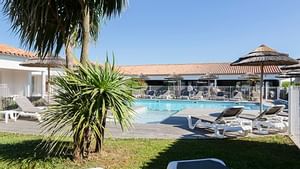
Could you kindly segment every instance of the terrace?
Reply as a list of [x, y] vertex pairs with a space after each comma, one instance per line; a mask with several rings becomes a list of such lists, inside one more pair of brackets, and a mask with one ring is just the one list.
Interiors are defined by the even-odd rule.
[[[299, 3], [293, 2], [230, 2], [192, 1], [188, 2], [166, 1], [134, 1], [128, 5], [128, 0], [107, 0], [93, 1], [85, 0], [67, 1], [30, 1], [4, 0], [1, 6], [3, 14], [7, 20], [0, 31], [11, 29], [16, 38], [6, 32], [1, 34], [2, 41], [9, 44], [19, 43], [35, 53], [12, 47], [4, 44], [0, 44], [0, 168], [34, 168], [135, 169], [192, 169], [197, 168], [254, 169], [298, 169], [300, 165], [300, 86], [300, 59], [296, 60], [292, 57], [297, 56], [299, 33]], [[263, 44], [243, 55], [245, 48], [252, 47], [253, 43], [267, 43], [291, 54], [279, 52]], [[106, 27], [115, 16], [122, 16], [122, 21]], [[116, 56], [108, 54], [111, 49], [115, 50]], [[101, 37], [100, 47], [96, 42]], [[90, 47], [91, 41], [95, 41], [94, 46]], [[123, 16], [125, 9], [130, 11]]]
[[[176, 79], [164, 79], [169, 76], [162, 77], [165, 81], [163, 86], [151, 85], [154, 81], [142, 79], [142, 81], [150, 84], [134, 91], [133, 95], [137, 98], [135, 107], [137, 112], [137, 116], [143, 119], [135, 119], [132, 127], [125, 131], [121, 131], [121, 127], [110, 121], [107, 121], [107, 131], [105, 137], [109, 139], [105, 143], [104, 155], [94, 156], [85, 163], [73, 164], [68, 156], [53, 157], [48, 161], [45, 155], [40, 154], [37, 158], [33, 158], [35, 152], [31, 150], [37, 145], [41, 138], [41, 129], [38, 122], [27, 118], [20, 118], [16, 121], [10, 120], [6, 123], [0, 120], [0, 127], [1, 131], [0, 136], [3, 140], [0, 144], [6, 151], [12, 151], [16, 147], [23, 150], [24, 152], [17, 152], [16, 154], [0, 152], [0, 167], [8, 165], [15, 168], [34, 165], [38, 168], [63, 168], [62, 166], [70, 168], [85, 168], [99, 166], [106, 168], [165, 168], [169, 161], [187, 159], [203, 158], [208, 156], [219, 158], [225, 161], [227, 165], [232, 168], [267, 168], [271, 166], [265, 161], [279, 157], [283, 162], [276, 164], [276, 168], [282, 168], [288, 164], [291, 168], [296, 168], [299, 164], [296, 159], [298, 152], [297, 148], [289, 138], [290, 133], [286, 131], [282, 133], [277, 132], [266, 135], [251, 133], [245, 137], [237, 132], [227, 132], [225, 140], [216, 139], [213, 131], [200, 128], [190, 129], [186, 116], [208, 115], [213, 112], [222, 112], [224, 108], [243, 104], [246, 108], [243, 113], [258, 114], [259, 102], [259, 94], [260, 88], [256, 78], [252, 79], [242, 79], [242, 75], [236, 75], [234, 86], [224, 86], [224, 81], [222, 75], [218, 75], [218, 81], [214, 80], [200, 79], [196, 80]], [[270, 106], [274, 100], [283, 99], [287, 99], [287, 89], [270, 85], [279, 83], [278, 79], [270, 79], [263, 84], [268, 87], [263, 88], [263, 95], [266, 107]], [[257, 163], [257, 152], [253, 151], [245, 151], [244, 146], [248, 149], [255, 149], [259, 146], [261, 150], [260, 157], [264, 154], [273, 154], [274, 156], [266, 158], [260, 158], [261, 162]], [[226, 154], [230, 153], [239, 154], [239, 163], [236, 158], [228, 158]], [[192, 147], [187, 148], [184, 144], [192, 145], [201, 149], [201, 153]], [[131, 144], [139, 144], [139, 150], [128, 148], [134, 146]], [[184, 152], [185, 155], [175, 156], [173, 154]], [[121, 163], [115, 163], [115, 158], [124, 161]], [[158, 103], [165, 103], [162, 105], [150, 107]], [[255, 161], [249, 161], [249, 157], [255, 159]], [[118, 149], [118, 156], [113, 152]], [[241, 154], [242, 149], [247, 155]], [[220, 147], [220, 145], [225, 145], [229, 147]], [[130, 160], [131, 158], [139, 160], [136, 161]], [[293, 141], [299, 139], [294, 137]], [[277, 153], [283, 151], [287, 153]], [[129, 156], [125, 160], [124, 156]], [[138, 154], [143, 157], [137, 157]], [[15, 156], [19, 157], [18, 161]]]

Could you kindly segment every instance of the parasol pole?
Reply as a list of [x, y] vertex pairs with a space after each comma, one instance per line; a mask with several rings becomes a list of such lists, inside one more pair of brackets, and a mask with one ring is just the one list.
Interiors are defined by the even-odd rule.
[[208, 99], [210, 96], [210, 88], [211, 90], [209, 79], [207, 83], [208, 85]]
[[263, 90], [263, 81], [264, 67], [263, 63], [262, 62], [260, 69], [261, 67], [261, 71], [260, 84], [260, 113], [262, 113], [263, 107], [262, 101], [263, 95], [262, 96]]

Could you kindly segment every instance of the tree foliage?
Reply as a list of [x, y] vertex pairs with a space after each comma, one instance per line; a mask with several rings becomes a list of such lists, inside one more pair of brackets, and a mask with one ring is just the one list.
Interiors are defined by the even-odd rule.
[[[84, 37], [84, 18], [86, 18], [84, 9], [88, 9], [89, 18], [88, 33], [94, 40], [98, 38], [99, 26], [101, 21], [112, 18], [111, 17], [119, 14], [126, 7], [127, 1], [125, 0], [3, 0], [3, 10], [11, 22], [11, 29], [20, 36], [21, 42], [23, 45], [38, 52], [39, 56], [45, 57], [48, 53], [58, 55], [63, 45], [67, 45], [71, 40], [77, 43], [81, 43]], [[88, 41], [90, 37], [86, 37]]]

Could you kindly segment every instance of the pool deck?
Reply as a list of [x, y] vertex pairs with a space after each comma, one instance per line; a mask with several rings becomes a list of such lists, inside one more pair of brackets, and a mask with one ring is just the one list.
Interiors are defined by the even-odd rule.
[[[108, 121], [106, 133], [106, 137], [117, 138], [145, 138], [168, 139], [178, 139], [182, 138], [187, 139], [213, 138], [213, 133], [203, 129], [196, 129], [192, 130], [188, 128], [186, 117], [188, 115], [192, 115], [194, 116], [202, 114], [206, 114], [214, 112], [219, 112], [223, 110], [215, 109], [198, 109], [188, 108], [190, 109], [185, 109], [171, 116], [158, 124], [135, 124], [130, 128], [126, 131], [122, 132], [121, 128], [117, 125]], [[26, 134], [32, 134], [39, 135], [41, 131], [40, 127], [38, 122], [34, 121], [20, 120], [15, 121], [10, 120], [9, 123], [5, 124], [3, 119], [0, 119], [0, 132], [6, 132]], [[244, 113], [258, 113], [258, 111], [249, 110], [245, 110]], [[235, 136], [234, 134], [231, 136]]]

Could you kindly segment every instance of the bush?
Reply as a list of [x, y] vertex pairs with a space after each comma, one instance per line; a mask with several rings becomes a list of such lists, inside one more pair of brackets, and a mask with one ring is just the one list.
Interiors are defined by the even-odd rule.
[[15, 102], [12, 97], [2, 97], [0, 101], [1, 101], [0, 106], [0, 110], [10, 110], [17, 109], [18, 107], [18, 106]]

